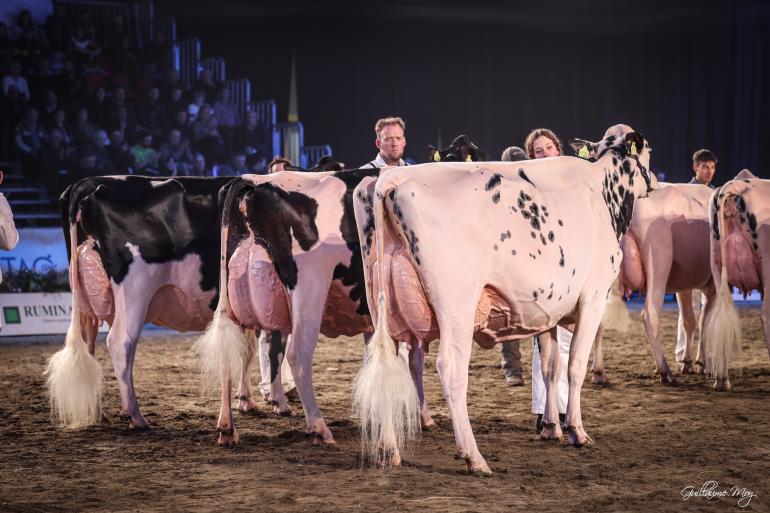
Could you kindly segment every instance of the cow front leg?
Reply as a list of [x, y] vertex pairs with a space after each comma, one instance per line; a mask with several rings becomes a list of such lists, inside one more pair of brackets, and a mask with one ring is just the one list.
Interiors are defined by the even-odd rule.
[[546, 389], [546, 400], [540, 436], [541, 440], [562, 440], [563, 436], [558, 413], [558, 382], [561, 375], [561, 360], [556, 342], [557, 338], [556, 328], [553, 329], [538, 336], [539, 351], [541, 360], [541, 370]]
[[271, 332], [269, 336], [269, 345], [270, 379], [271, 386], [270, 401], [273, 405], [274, 413], [283, 416], [291, 416], [293, 413], [289, 405], [283, 389], [282, 376], [282, 367], [284, 358], [286, 354], [287, 342], [287, 336], [282, 335], [281, 332], [276, 330]]
[[479, 451], [471, 428], [467, 406], [468, 372], [472, 347], [473, 325], [461, 323], [455, 319], [468, 319], [473, 320], [473, 310], [463, 315], [453, 315], [448, 318], [456, 320], [450, 322], [439, 319], [439, 328], [441, 335], [436, 365], [442, 384], [444, 395], [448, 405], [456, 443], [456, 458], [464, 460], [468, 472], [474, 474], [492, 474], [491, 470]]
[[692, 303], [692, 290], [676, 292], [676, 296], [679, 310], [677, 328], [676, 360], [680, 363], [680, 369], [682, 374], [692, 374], [696, 373], [691, 353], [692, 349], [693, 338], [696, 326], [696, 320]]
[[417, 392], [420, 411], [421, 426], [423, 430], [433, 431], [438, 429], [438, 426], [432, 418], [428, 409], [425, 398], [423, 382], [425, 355], [424, 346], [421, 342], [415, 342], [409, 351], [409, 366], [411, 375]]
[[648, 285], [647, 296], [642, 314], [647, 335], [656, 364], [656, 370], [660, 377], [660, 383], [667, 385], [676, 385], [676, 380], [668, 365], [662, 350], [660, 323], [660, 315], [665, 293], [665, 279], [652, 281], [651, 279]]
[[251, 379], [250, 372], [254, 357], [255, 348], [253, 335], [249, 332], [247, 336], [249, 337], [248, 351], [243, 361], [243, 366], [241, 370], [241, 376], [238, 393], [238, 411], [242, 413], [251, 413], [257, 411], [257, 405], [253, 398], [251, 387]]
[[592, 384], [603, 385], [609, 384], [604, 367], [603, 352], [603, 328], [601, 325], [597, 331], [593, 346], [594, 348], [594, 356], [592, 370]]
[[231, 381], [229, 369], [223, 369], [221, 392], [221, 400], [219, 416], [217, 424], [217, 431], [219, 434], [218, 445], [225, 447], [230, 447], [239, 444], [239, 436], [235, 427], [231, 404], [232, 400], [231, 395]]

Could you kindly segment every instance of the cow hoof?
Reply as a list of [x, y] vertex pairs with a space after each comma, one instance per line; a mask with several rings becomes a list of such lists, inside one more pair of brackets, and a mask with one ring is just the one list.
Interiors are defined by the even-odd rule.
[[395, 466], [401, 466], [401, 458], [398, 450], [394, 448], [386, 450], [381, 447], [378, 452], [376, 463], [382, 467]]
[[700, 375], [705, 375], [707, 371], [705, 363], [701, 361], [696, 361], [695, 364], [695, 373], [699, 374]]
[[275, 404], [273, 406], [273, 412], [279, 416], [286, 417], [290, 417], [294, 416], [294, 413], [292, 409], [288, 406], [288, 404], [284, 407], [283, 408]]
[[680, 370], [681, 374], [696, 374], [696, 370], [694, 365], [692, 361], [688, 360], [685, 361], [681, 363]]
[[592, 380], [591, 379], [592, 384], [599, 385], [609, 385], [609, 380], [608, 380], [604, 371], [593, 371]]
[[328, 437], [324, 437], [323, 435], [318, 433], [314, 434], [313, 443], [312, 441], [313, 446], [330, 447], [336, 447], [336, 442], [329, 431]]
[[297, 387], [293, 388], [287, 392], [285, 394], [286, 399], [290, 402], [300, 403], [301, 402], [300, 398]]
[[664, 385], [671, 386], [677, 386], [678, 384], [676, 379], [670, 371], [660, 374], [660, 383]]
[[218, 428], [219, 434], [218, 445], [226, 448], [233, 447], [239, 444], [239, 436], [237, 432], [234, 427], [225, 429], [221, 428]]
[[439, 427], [429, 414], [421, 413], [421, 427], [423, 431], [438, 431]]
[[563, 440], [563, 434], [560, 425], [557, 423], [544, 423], [543, 428], [540, 434], [540, 439], [544, 441], [548, 441], [552, 440], [561, 441]]
[[493, 474], [493, 472], [485, 462], [481, 464], [473, 466], [469, 462], [467, 465], [467, 469], [469, 474], [475, 477], [485, 478], [486, 477], [491, 477]]
[[241, 413], [247, 413], [245, 414], [251, 413], [257, 410], [257, 403], [250, 398], [242, 397], [239, 399], [238, 410]]
[[731, 391], [731, 384], [728, 378], [717, 378], [713, 386], [714, 390], [720, 392], [727, 391]]
[[567, 440], [568, 444], [578, 448], [581, 447], [589, 447], [593, 445], [593, 440], [590, 438], [582, 427], [578, 428], [571, 426], [567, 426]]

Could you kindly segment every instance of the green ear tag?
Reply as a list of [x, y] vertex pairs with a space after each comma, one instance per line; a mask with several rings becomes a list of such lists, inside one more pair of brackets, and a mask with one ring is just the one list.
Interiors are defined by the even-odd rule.
[[471, 156], [470, 154], [466, 156], [465, 162], [471, 162], [473, 161]]
[[441, 161], [441, 157], [439, 151], [435, 151], [434, 156], [433, 154], [433, 159], [435, 162], [439, 162]]
[[579, 149], [578, 155], [580, 158], [587, 159], [590, 157], [590, 153], [588, 149], [587, 145], [585, 145]]
[[633, 155], [638, 155], [637, 147], [636, 146], [635, 142], [632, 142], [631, 147], [630, 154]]

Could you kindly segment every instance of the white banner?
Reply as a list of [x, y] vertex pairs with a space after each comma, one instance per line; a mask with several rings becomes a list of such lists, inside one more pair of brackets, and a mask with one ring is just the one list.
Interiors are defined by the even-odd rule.
[[[0, 308], [2, 323], [2, 330], [0, 336], [37, 335], [42, 334], [66, 334], [71, 318], [72, 293], [14, 293], [12, 294], [0, 294]], [[99, 331], [107, 332], [109, 326], [104, 322]]]

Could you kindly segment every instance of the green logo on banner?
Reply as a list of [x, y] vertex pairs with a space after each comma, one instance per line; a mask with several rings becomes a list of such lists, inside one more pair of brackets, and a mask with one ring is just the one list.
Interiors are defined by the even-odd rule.
[[19, 309], [18, 307], [13, 306], [11, 307], [3, 307], [4, 319], [6, 324], [21, 324], [21, 319]]

